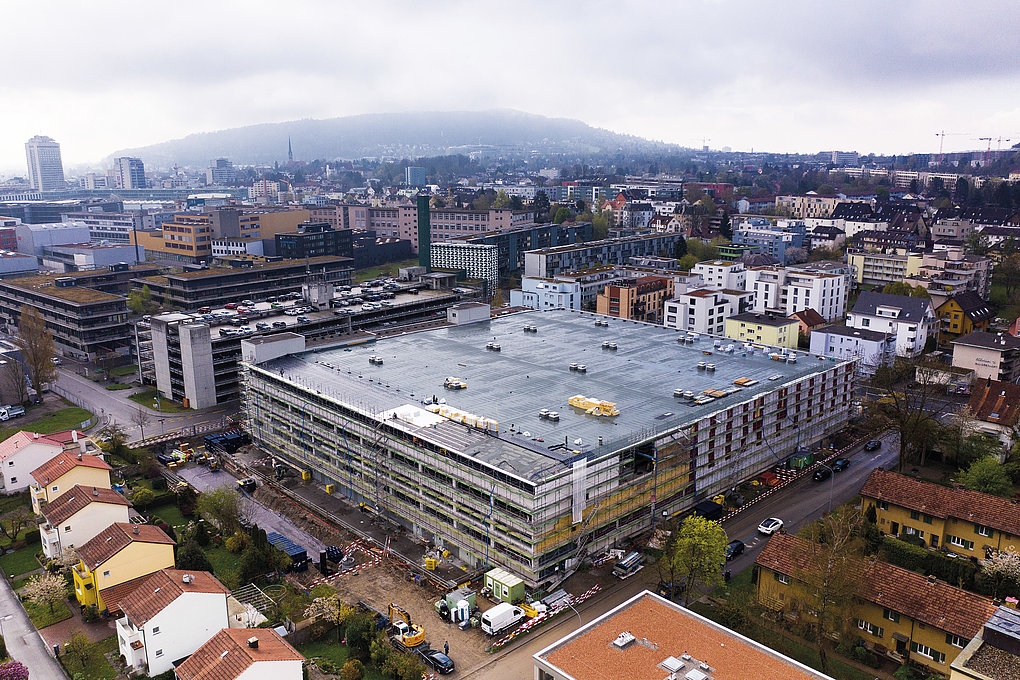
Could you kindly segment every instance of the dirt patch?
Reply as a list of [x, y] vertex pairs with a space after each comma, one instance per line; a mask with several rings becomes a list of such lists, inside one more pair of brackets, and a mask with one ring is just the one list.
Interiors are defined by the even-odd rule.
[[[407, 569], [385, 561], [378, 565], [361, 570], [358, 574], [344, 575], [330, 582], [341, 591], [342, 597], [352, 602], [362, 601], [386, 614], [390, 601], [402, 607], [409, 613], [413, 622], [420, 624], [425, 630], [427, 642], [435, 649], [443, 649], [444, 643], [448, 642], [450, 647], [449, 656], [456, 662], [458, 675], [462, 676], [488, 662], [493, 657], [485, 651], [491, 640], [476, 627], [463, 632], [454, 624], [441, 620], [435, 612], [434, 603], [445, 594], [423, 579], [418, 586], [409, 579]], [[478, 597], [478, 606], [484, 610], [494, 605]]]
[[[356, 537], [341, 529], [326, 526], [321, 520], [313, 519], [292, 500], [285, 496], [264, 485], [259, 485], [254, 493], [254, 497], [257, 502], [272, 511], [286, 517], [300, 529], [317, 539], [328, 545], [344, 546]], [[318, 562], [318, 555], [309, 555], [314, 561]]]

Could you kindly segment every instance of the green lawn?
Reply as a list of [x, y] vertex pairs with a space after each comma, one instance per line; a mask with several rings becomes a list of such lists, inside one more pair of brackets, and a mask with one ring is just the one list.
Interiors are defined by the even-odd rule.
[[72, 614], [66, 602], [66, 600], [54, 605], [52, 613], [49, 606], [44, 605], [40, 607], [30, 602], [24, 602], [25, 608], [34, 626], [39, 629], [58, 623], [67, 619], [71, 618]]
[[174, 505], [168, 505], [157, 506], [151, 510], [151, 514], [157, 517], [170, 526], [176, 528], [188, 524], [189, 520], [183, 516], [178, 508]]
[[237, 567], [239, 556], [232, 553], [222, 546], [210, 546], [203, 550], [213, 567], [214, 574], [226, 586], [232, 590], [240, 586]]
[[110, 391], [114, 391], [132, 389], [134, 385], [126, 384], [114, 383], [106, 386], [106, 389]]
[[28, 430], [43, 434], [47, 434], [79, 428], [82, 422], [91, 418], [93, 414], [86, 410], [76, 407], [69, 407], [52, 412], [47, 415], [35, 420], [16, 419], [17, 424], [0, 429], [0, 441], [4, 440], [21, 430]]
[[[343, 665], [349, 656], [349, 648], [345, 645], [337, 643], [337, 635], [335, 629], [328, 632], [318, 639], [300, 644], [295, 646], [298, 652], [307, 658], [312, 659], [317, 657], [327, 659], [339, 667]], [[370, 665], [372, 661], [365, 659], [370, 663], [365, 665], [363, 680], [383, 680], [384, 676], [375, 667]]]
[[[129, 396], [128, 398], [154, 411], [156, 410], [154, 406], [157, 390], [153, 388]], [[183, 407], [183, 406], [161, 396], [160, 402], [161, 412], [166, 413], [174, 413], [187, 412], [191, 410]]]
[[89, 680], [112, 680], [117, 677], [117, 673], [104, 656], [107, 652], [118, 651], [118, 643], [116, 634], [92, 644], [93, 654], [89, 664], [83, 668], [79, 660], [63, 653], [59, 658], [63, 666], [72, 677], [76, 673], [81, 673]]
[[418, 258], [402, 261], [359, 270], [353, 272], [353, 282], [357, 284], [366, 281], [383, 276], [395, 277], [398, 273], [399, 267], [418, 266]]
[[26, 547], [11, 553], [0, 556], [0, 568], [7, 574], [11, 576], [18, 576], [41, 567], [34, 554], [41, 551], [41, 543], [34, 543]]
[[127, 376], [136, 374], [138, 369], [137, 365], [133, 364], [131, 365], [123, 366], [114, 368], [109, 371], [110, 374], [116, 376]]

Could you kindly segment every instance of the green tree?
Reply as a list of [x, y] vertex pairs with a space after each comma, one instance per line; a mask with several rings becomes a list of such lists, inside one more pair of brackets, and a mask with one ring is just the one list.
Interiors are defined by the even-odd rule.
[[886, 202], [890, 200], [890, 191], [888, 187], [880, 186], [876, 188], [876, 197], [878, 201], [882, 202]]
[[536, 221], [543, 221], [547, 216], [551, 209], [551, 205], [547, 194], [543, 191], [537, 191], [531, 206], [536, 214]]
[[305, 617], [312, 619], [319, 619], [330, 623], [337, 628], [337, 641], [340, 642], [342, 638], [343, 624], [349, 617], [355, 613], [354, 609], [342, 601], [336, 592], [327, 597], [317, 597], [307, 606], [304, 613]]
[[686, 239], [680, 234], [673, 250], [672, 257], [678, 260], [684, 257], [687, 253], [687, 246]]
[[91, 663], [96, 653], [95, 648], [83, 633], [79, 632], [73, 634], [65, 644], [65, 653], [77, 661], [83, 669], [87, 668]]
[[725, 548], [727, 537], [721, 526], [711, 520], [696, 515], [686, 518], [672, 539], [663, 556], [664, 567], [675, 587], [679, 583], [685, 606], [689, 602], [692, 595], [702, 588], [709, 588], [722, 583], [721, 566], [725, 561]]
[[591, 222], [592, 222], [593, 240], [601, 240], [607, 238], [608, 236], [610, 226], [610, 219], [608, 214], [602, 212], [593, 215]]
[[218, 527], [223, 534], [229, 535], [241, 528], [245, 519], [249, 518], [251, 511], [250, 503], [234, 488], [229, 486], [222, 486], [215, 489], [201, 493], [197, 500], [197, 509], [200, 515]]
[[13, 342], [21, 351], [22, 359], [27, 367], [32, 384], [37, 396], [42, 397], [44, 384], [51, 382], [56, 379], [56, 370], [53, 360], [55, 349], [53, 336], [46, 326], [46, 322], [40, 312], [34, 306], [22, 305], [18, 330], [18, 335]]
[[987, 456], [974, 462], [960, 476], [958, 481], [966, 488], [988, 494], [1003, 497], [1010, 497], [1013, 493], [1013, 484], [1006, 471], [996, 456]]
[[901, 281], [897, 281], [886, 284], [882, 289], [882, 293], [887, 294], [907, 296], [911, 296], [913, 292], [913, 288], [911, 285]]
[[150, 506], [155, 498], [155, 494], [151, 490], [144, 488], [138, 488], [133, 494], [132, 499], [132, 503], [136, 509], [142, 511]]
[[194, 541], [188, 541], [183, 546], [178, 548], [175, 563], [177, 569], [187, 570], [206, 571], [212, 572], [213, 568], [208, 558], [202, 550], [200, 546]]
[[571, 218], [570, 211], [566, 206], [559, 206], [556, 211], [552, 221], [556, 224], [561, 224]]
[[686, 254], [679, 259], [678, 266], [679, 269], [685, 271], [690, 271], [694, 266], [698, 264], [699, 260], [694, 254]]
[[510, 198], [503, 189], [499, 189], [495, 198], [492, 202], [490, 207], [496, 209], [508, 207], [510, 202]]
[[364, 613], [356, 613], [347, 619], [345, 632], [346, 642], [353, 655], [360, 659], [368, 658], [371, 643], [375, 635], [375, 625], [373, 619]]
[[158, 304], [153, 300], [151, 290], [146, 284], [140, 289], [134, 289], [129, 292], [127, 303], [130, 310], [137, 315], [141, 315], [150, 314], [158, 309]]
[[344, 664], [340, 670], [339, 675], [340, 680], [361, 680], [364, 672], [363, 664], [357, 659], [348, 659]]

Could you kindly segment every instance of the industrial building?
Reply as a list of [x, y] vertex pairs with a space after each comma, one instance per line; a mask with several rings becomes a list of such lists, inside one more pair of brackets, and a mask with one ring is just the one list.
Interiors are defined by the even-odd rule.
[[289, 343], [264, 343], [243, 363], [243, 407], [254, 443], [355, 503], [363, 503], [472, 566], [498, 565], [537, 585], [573, 569], [582, 558], [649, 530], [658, 516], [675, 514], [758, 474], [845, 425], [850, 409], [855, 363], [708, 338], [642, 323], [562, 309], [504, 315], [496, 319], [393, 336], [359, 345], [294, 352]]

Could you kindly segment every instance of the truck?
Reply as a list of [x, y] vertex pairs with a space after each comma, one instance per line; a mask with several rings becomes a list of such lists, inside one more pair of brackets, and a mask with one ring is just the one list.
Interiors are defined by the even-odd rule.
[[503, 602], [493, 607], [482, 614], [481, 619], [481, 627], [483, 632], [488, 635], [496, 635], [516, 625], [526, 618], [525, 612], [521, 607], [513, 605], [507, 602]]
[[12, 418], [24, 416], [26, 412], [23, 407], [16, 405], [6, 405], [1, 407], [0, 408], [0, 421], [6, 421]]
[[624, 580], [635, 574], [643, 568], [644, 556], [638, 552], [630, 552], [621, 559], [612, 569], [613, 575], [620, 580]]

